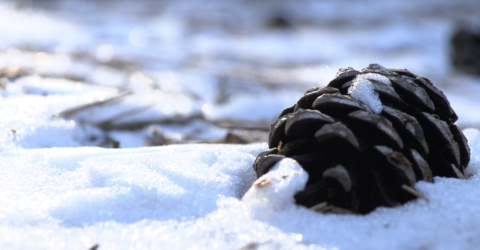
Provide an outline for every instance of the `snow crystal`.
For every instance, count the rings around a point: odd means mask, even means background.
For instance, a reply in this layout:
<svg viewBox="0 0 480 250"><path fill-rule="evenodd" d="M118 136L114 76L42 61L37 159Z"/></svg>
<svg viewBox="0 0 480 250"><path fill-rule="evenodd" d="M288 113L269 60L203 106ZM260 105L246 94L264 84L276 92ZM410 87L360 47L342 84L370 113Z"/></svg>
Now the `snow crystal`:
<svg viewBox="0 0 480 250"><path fill-rule="evenodd" d="M383 107L380 99L378 93L376 93L372 84L370 80L375 80L375 81L383 83L387 85L392 85L389 79L382 75L374 73L368 73L366 74L360 74L355 77L352 84L348 90L348 94L366 105L374 112L378 114L382 111Z"/></svg>

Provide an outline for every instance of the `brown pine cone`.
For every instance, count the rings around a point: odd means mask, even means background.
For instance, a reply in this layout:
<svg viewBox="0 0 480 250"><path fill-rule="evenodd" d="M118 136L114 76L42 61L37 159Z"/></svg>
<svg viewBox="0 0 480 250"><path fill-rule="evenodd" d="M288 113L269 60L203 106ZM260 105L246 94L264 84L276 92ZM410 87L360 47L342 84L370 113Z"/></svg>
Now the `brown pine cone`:
<svg viewBox="0 0 480 250"><path fill-rule="evenodd" d="M465 137L461 131L454 123L457 117L444 94L427 79L416 75L407 70L387 69L377 64L372 64L360 71L349 68L340 69L335 78L325 87L319 87L308 90L293 106L285 109L271 126L268 144L270 149L259 154L253 165L258 177L266 173L280 160L287 157L296 160L309 174L309 179L304 190L295 195L296 203L309 207L325 204L338 210L355 212L365 214L380 206L397 206L422 195L413 188L417 180L432 182L432 176L464 178L464 171L470 159L470 150Z"/></svg>

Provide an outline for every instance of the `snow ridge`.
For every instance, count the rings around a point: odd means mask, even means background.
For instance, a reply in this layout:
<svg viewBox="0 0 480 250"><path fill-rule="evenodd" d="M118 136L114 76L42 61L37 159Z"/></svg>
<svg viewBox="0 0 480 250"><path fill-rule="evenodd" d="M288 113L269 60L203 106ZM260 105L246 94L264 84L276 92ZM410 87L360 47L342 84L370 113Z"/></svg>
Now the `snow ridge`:
<svg viewBox="0 0 480 250"><path fill-rule="evenodd" d="M374 86L370 80L372 80L383 83L387 85L391 86L390 80L386 77L380 74L374 73L363 74L357 75L354 79L352 84L348 90L348 94L357 100L368 106L373 112L378 114L382 112L383 109L381 101L378 94L374 90Z"/></svg>

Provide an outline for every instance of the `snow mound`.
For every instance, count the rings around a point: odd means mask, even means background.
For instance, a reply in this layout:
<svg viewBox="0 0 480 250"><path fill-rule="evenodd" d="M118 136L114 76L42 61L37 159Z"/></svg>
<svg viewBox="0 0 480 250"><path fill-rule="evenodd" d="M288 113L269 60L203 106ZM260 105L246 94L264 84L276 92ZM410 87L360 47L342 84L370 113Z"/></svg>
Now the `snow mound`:
<svg viewBox="0 0 480 250"><path fill-rule="evenodd" d="M282 210L289 206L292 206L295 202L293 196L304 188L308 179L308 175L297 162L291 159L284 159L278 163L266 174L260 177L252 186L242 199L247 204L254 206L260 206L262 209L266 207L275 210Z"/></svg>
<svg viewBox="0 0 480 250"><path fill-rule="evenodd" d="M392 86L389 79L382 75L374 73L368 73L366 74L360 74L355 77L350 88L348 90L348 94L366 105L374 112L378 114L382 112L383 107L380 99L378 93L374 92L374 87L370 80L372 80Z"/></svg>

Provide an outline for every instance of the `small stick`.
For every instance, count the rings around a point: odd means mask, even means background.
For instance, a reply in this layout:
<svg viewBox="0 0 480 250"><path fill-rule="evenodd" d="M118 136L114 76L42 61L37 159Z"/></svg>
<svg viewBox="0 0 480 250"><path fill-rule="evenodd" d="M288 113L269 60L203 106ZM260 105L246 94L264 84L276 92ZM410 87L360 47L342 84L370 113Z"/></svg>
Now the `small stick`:
<svg viewBox="0 0 480 250"><path fill-rule="evenodd" d="M134 92L128 91L120 93L119 94L115 96L101 101L97 101L79 106L62 111L57 115L59 116L67 118L83 110L96 106L100 106L117 100L129 95L133 93Z"/></svg>
<svg viewBox="0 0 480 250"><path fill-rule="evenodd" d="M121 118L138 113L139 113L153 107L155 105L153 104L149 104L144 106L134 108L130 110L128 110L122 113L116 115L104 121L93 124L95 126L99 127L103 129L107 129L108 130L115 121Z"/></svg>
<svg viewBox="0 0 480 250"><path fill-rule="evenodd" d="M269 131L270 129L268 124L264 122L255 122L239 120L232 120L228 119L222 120L212 120L206 119L214 125L218 127L230 129L235 129L252 130Z"/></svg>

